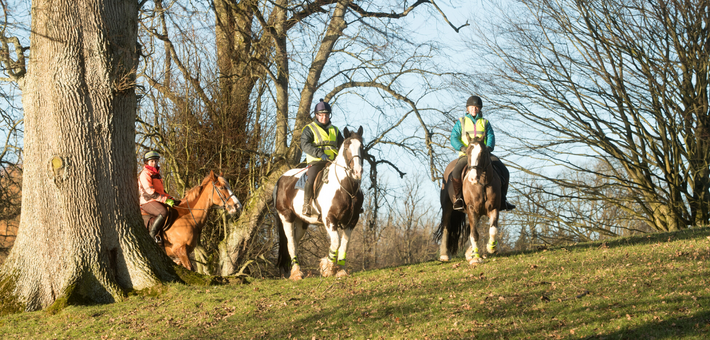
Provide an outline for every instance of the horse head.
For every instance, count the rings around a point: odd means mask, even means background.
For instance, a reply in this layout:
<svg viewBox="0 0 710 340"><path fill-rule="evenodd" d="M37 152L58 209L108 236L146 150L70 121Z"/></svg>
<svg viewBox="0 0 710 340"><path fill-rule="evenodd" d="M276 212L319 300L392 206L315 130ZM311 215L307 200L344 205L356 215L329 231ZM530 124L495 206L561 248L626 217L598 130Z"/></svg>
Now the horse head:
<svg viewBox="0 0 710 340"><path fill-rule="evenodd" d="M210 197L212 204L220 206L226 209L227 212L231 215L235 215L242 207L240 202L232 191L229 184L221 175L219 176L215 175L212 170L206 179L211 183L211 187L205 187L206 190L211 190L211 195Z"/></svg>
<svg viewBox="0 0 710 340"><path fill-rule="evenodd" d="M468 173L466 177L468 180L475 184L479 182L481 173L484 172L491 163L490 154L484 142L483 138L477 137L471 138L467 132L466 137L468 140L468 147L466 151L468 159L467 169Z"/></svg>
<svg viewBox="0 0 710 340"><path fill-rule="evenodd" d="M360 181L362 177L364 152L362 134L363 136L363 128L361 125L357 131L358 132L352 132L346 127L343 131L343 135L345 139L339 151L338 156L341 160L336 159L336 163L345 168L348 176L357 181ZM344 164L340 164L341 161Z"/></svg>

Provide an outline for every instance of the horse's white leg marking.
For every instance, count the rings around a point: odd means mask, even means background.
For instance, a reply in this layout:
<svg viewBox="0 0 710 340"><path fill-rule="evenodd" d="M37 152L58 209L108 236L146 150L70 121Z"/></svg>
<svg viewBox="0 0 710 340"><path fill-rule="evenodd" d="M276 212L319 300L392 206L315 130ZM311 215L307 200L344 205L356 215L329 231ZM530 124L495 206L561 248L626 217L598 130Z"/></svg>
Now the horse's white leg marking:
<svg viewBox="0 0 710 340"><path fill-rule="evenodd" d="M330 261L335 263L337 261L338 251L340 240L339 234L334 224L329 226L326 226L326 229L330 238L331 243L330 244L328 258Z"/></svg>
<svg viewBox="0 0 710 340"><path fill-rule="evenodd" d="M288 248L289 254L292 260L296 258L297 246L295 242L294 229L294 223L286 222L285 217L279 213L279 218L281 218L284 230L285 235L287 239L288 244Z"/></svg>
<svg viewBox="0 0 710 340"><path fill-rule="evenodd" d="M489 230L489 241L487 245L487 249L488 253L492 254L496 252L497 244L496 238L497 232L497 226L498 222L497 219L497 215L496 218L491 218Z"/></svg>
<svg viewBox="0 0 710 340"><path fill-rule="evenodd" d="M472 250L469 258L467 255L467 259L471 265L483 262L479 255L478 242L479 237L477 229L478 224L481 216L473 212L469 211L469 223L470 231L469 236Z"/></svg>
<svg viewBox="0 0 710 340"><path fill-rule="evenodd" d="M341 239L340 246L338 252L338 257L337 264L341 266L344 266L346 261L346 253L348 246L349 239L352 233L353 229L346 228L346 229L339 232L343 235L341 235Z"/></svg>

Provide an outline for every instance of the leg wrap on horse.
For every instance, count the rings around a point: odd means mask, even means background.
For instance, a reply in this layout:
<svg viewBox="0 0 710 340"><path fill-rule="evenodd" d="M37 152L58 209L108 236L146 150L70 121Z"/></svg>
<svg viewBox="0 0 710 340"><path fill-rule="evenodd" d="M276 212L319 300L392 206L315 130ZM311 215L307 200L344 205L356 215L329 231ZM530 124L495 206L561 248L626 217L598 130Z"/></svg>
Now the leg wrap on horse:
<svg viewBox="0 0 710 340"><path fill-rule="evenodd" d="M334 250L330 250L329 254L328 259L334 263L336 263L337 262L338 252L337 250L333 251Z"/></svg>
<svg viewBox="0 0 710 340"><path fill-rule="evenodd" d="M346 256L344 251L343 253L339 253L339 257L337 261L337 264L340 266L344 266L346 262Z"/></svg>
<svg viewBox="0 0 710 340"><path fill-rule="evenodd" d="M297 259L298 258L294 256L291 260L291 264L294 265L299 265L299 263Z"/></svg>

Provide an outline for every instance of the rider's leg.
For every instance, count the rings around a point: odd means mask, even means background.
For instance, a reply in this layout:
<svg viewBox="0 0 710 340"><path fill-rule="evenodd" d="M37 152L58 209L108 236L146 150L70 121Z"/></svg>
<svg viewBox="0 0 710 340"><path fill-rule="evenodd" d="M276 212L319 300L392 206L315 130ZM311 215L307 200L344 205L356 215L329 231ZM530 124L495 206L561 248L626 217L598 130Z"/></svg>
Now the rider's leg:
<svg viewBox="0 0 710 340"><path fill-rule="evenodd" d="M156 217L153 222L149 227L149 234L157 243L162 244L162 240L159 235L159 233L163 226L168 215L168 212L165 206L161 203L157 201L152 201L140 206L143 210L152 215Z"/></svg>
<svg viewBox="0 0 710 340"><path fill-rule="evenodd" d="M314 184L317 174L322 170L326 163L326 162L319 161L311 163L309 168L307 171L307 179L306 184L304 190L304 198L302 214L305 215L312 215L312 201L314 188Z"/></svg>
<svg viewBox="0 0 710 340"><path fill-rule="evenodd" d="M501 176L501 210L510 210L515 209L516 206L512 204L507 201L507 195L509 183L509 172L506 166L498 159L492 161L492 165L497 169Z"/></svg>
<svg viewBox="0 0 710 340"><path fill-rule="evenodd" d="M463 169L467 163L467 156L461 156L458 160L450 176L451 180L450 190L450 197L452 198L454 210L458 210L460 211L464 210L464 204L462 192L462 181L461 176Z"/></svg>

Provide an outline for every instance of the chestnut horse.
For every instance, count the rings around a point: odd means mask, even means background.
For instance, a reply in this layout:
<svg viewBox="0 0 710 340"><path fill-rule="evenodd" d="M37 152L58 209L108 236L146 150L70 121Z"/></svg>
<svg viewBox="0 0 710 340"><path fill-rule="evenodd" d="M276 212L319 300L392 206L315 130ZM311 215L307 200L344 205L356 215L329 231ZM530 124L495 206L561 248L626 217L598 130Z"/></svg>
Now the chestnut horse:
<svg viewBox="0 0 710 340"><path fill-rule="evenodd" d="M345 261L349 238L359 218L363 202L363 194L360 188L363 156L362 126L357 132L350 132L346 127L343 131L344 140L334 161L320 173L324 178L324 183L314 200L316 210L322 213L318 215L305 216L301 213L304 202L303 190L296 189L296 184L305 173L305 169L292 169L283 174L278 180L273 192L274 205L278 214L276 222L280 238L277 265L285 272L290 271L290 279L295 281L303 278L297 258L297 246L310 224L324 224L330 238L330 250L327 258L322 258L320 262L320 271L323 278L334 275L338 277L347 275L346 271L339 268L345 265Z"/></svg>
<svg viewBox="0 0 710 340"><path fill-rule="evenodd" d="M224 207L230 215L235 215L240 208L241 204L224 178L216 175L212 171L203 180L201 184L190 189L186 193L179 206L175 206L178 216L170 227L162 232L166 254L189 270L193 269L188 257L189 253L193 251L200 237L201 230L207 220L208 214L213 206Z"/></svg>
<svg viewBox="0 0 710 340"><path fill-rule="evenodd" d="M440 192L440 198L442 209L442 217L441 222L435 234L436 241L441 241L440 250L440 261L449 261L449 252L453 255L458 251L459 244L469 238L471 245L465 253L467 261L472 265L483 262L480 256L477 244L479 237L477 226L481 217L487 216L489 221L489 240L487 244L487 251L492 254L496 252L497 242L495 238L499 221L499 214L501 203L501 181L499 176L493 168L490 153L480 137L471 138L467 133L469 144L466 152L468 159L468 163L462 175L462 187L465 205L464 212L453 210L453 197L449 194L451 181L445 181ZM455 165L457 160L453 160L446 168L444 178L448 179ZM465 215L468 215L468 228L466 228Z"/></svg>

